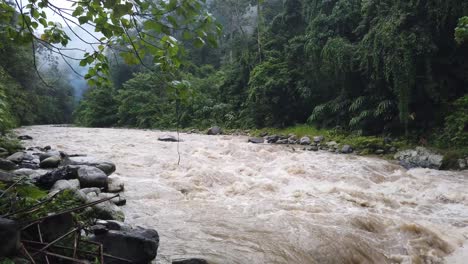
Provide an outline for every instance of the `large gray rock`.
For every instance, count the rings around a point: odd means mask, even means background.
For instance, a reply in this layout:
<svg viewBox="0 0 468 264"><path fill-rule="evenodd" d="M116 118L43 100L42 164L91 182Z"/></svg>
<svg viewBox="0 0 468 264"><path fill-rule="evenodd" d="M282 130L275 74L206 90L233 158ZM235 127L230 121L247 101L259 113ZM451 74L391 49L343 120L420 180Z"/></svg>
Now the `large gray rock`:
<svg viewBox="0 0 468 264"><path fill-rule="evenodd" d="M311 139L309 137L305 136L306 137L302 137L300 140L300 144L303 145L310 145L311 143Z"/></svg>
<svg viewBox="0 0 468 264"><path fill-rule="evenodd" d="M109 161L101 160L93 157L85 156L77 156L75 157L68 157L65 159L63 163L67 165L85 165L95 167L100 169L108 175L112 174L116 169L116 168L115 164Z"/></svg>
<svg viewBox="0 0 468 264"><path fill-rule="evenodd" d="M23 168L19 169L12 171L12 173L21 177L26 177L33 181L36 181L37 179L38 178L48 173L48 172L49 171L40 169L36 170L27 168Z"/></svg>
<svg viewBox="0 0 468 264"><path fill-rule="evenodd" d="M113 193L118 193L124 191L124 183L120 180L116 178L110 177L108 177L107 181L107 185L106 192Z"/></svg>
<svg viewBox="0 0 468 264"><path fill-rule="evenodd" d="M8 256L12 255L16 253L20 246L20 227L15 221L8 219L0 217L0 236L1 240L0 247L0 257Z"/></svg>
<svg viewBox="0 0 468 264"><path fill-rule="evenodd" d="M17 152L13 154L8 157L7 156L7 160L11 161L17 164L22 162L21 161L24 159L25 155L25 153L23 152Z"/></svg>
<svg viewBox="0 0 468 264"><path fill-rule="evenodd" d="M50 191L51 194L55 194L56 193L63 190L71 190L75 191L80 189L80 184L78 180L77 179L74 179L70 180L58 180L52 187Z"/></svg>
<svg viewBox="0 0 468 264"><path fill-rule="evenodd" d="M346 154L352 153L353 151L352 147L349 145L344 145L341 150L341 153Z"/></svg>
<svg viewBox="0 0 468 264"><path fill-rule="evenodd" d="M61 160L60 156L53 156L45 159L40 162L40 168L57 168L60 164Z"/></svg>
<svg viewBox="0 0 468 264"><path fill-rule="evenodd" d="M0 169L2 170L6 170L8 171L16 169L17 167L16 163L13 162L7 159L0 158Z"/></svg>
<svg viewBox="0 0 468 264"><path fill-rule="evenodd" d="M313 139L314 143L318 143L317 144L322 142L324 140L324 136L314 136Z"/></svg>
<svg viewBox="0 0 468 264"><path fill-rule="evenodd" d="M159 236L157 231L152 229L134 228L135 229L115 230L109 230L109 232L92 236L91 240L102 244L104 252L111 255L129 260L133 263L138 264L145 264L149 263L156 258L159 244ZM115 259L105 258L105 264L114 264L127 263Z"/></svg>
<svg viewBox="0 0 468 264"><path fill-rule="evenodd" d="M401 165L408 169L418 167L436 169L440 169L442 165L443 156L435 153L423 147L416 147L416 149L412 149L401 151L395 154L394 158L400 161Z"/></svg>
<svg viewBox="0 0 468 264"><path fill-rule="evenodd" d="M108 176L101 170L95 167L87 166L79 166L77 173L77 177L80 183L81 187L85 188L90 187L107 188L107 180Z"/></svg>
<svg viewBox="0 0 468 264"><path fill-rule="evenodd" d="M213 127L212 127L208 130L207 134L210 135L218 135L222 134L222 131L220 127L216 126Z"/></svg>
<svg viewBox="0 0 468 264"><path fill-rule="evenodd" d="M110 220L124 221L125 217L123 212L117 205L110 201L106 201L92 206L91 210L94 215L97 219ZM111 198L102 193L98 195L94 193L88 193L86 196L87 200L86 202L88 203L93 202L107 198Z"/></svg>
<svg viewBox="0 0 468 264"><path fill-rule="evenodd" d="M164 136L160 136L158 139L158 141L169 142L178 142L178 139L175 137L171 135L162 135Z"/></svg>
<svg viewBox="0 0 468 264"><path fill-rule="evenodd" d="M48 158L53 157L60 157L61 155L62 154L58 151L48 150L50 151L40 153L38 154L40 162L41 161L42 161Z"/></svg>
<svg viewBox="0 0 468 264"><path fill-rule="evenodd" d="M56 181L61 180L66 180L73 179L77 178L77 173L78 167L74 166L66 166L54 170L47 173L41 176L36 179L36 185L46 189L50 189L55 183Z"/></svg>
<svg viewBox="0 0 468 264"><path fill-rule="evenodd" d="M248 139L248 143L260 144L264 143L264 139L260 137L261 138L255 138L253 137Z"/></svg>
<svg viewBox="0 0 468 264"><path fill-rule="evenodd" d="M100 199L111 198L110 202L118 206L122 206L126 204L126 199L121 195L115 197L114 198L115 194L111 193L101 193L97 195L98 199Z"/></svg>

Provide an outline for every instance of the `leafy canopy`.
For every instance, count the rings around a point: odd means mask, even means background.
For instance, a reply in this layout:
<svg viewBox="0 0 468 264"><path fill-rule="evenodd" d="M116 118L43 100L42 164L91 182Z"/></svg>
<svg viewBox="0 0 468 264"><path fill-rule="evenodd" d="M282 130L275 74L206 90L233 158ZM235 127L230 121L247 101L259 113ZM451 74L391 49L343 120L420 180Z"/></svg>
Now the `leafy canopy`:
<svg viewBox="0 0 468 264"><path fill-rule="evenodd" d="M216 46L216 40L221 28L209 13L204 10L205 0L157 0L153 1L99 0L70 1L72 7L68 8L61 7L48 0L33 0L8 2L8 0L0 0L0 33L7 35L8 39L20 44L30 43L37 44L43 45L52 52L57 54L65 60L80 60L80 66L89 66L89 72L84 77L88 80L90 85L97 85L108 84L109 62L104 53L108 50L123 57L126 63L132 64L143 63L146 55L152 58L151 65L145 65L149 68L156 64L162 71L170 71L178 68L181 64L181 58L184 53L183 47L179 43L179 39L192 40L195 47L201 47L207 42ZM93 50L85 52L82 58L77 58L67 55L65 51L79 49L66 47L73 35ZM60 21L51 20L46 14L45 10L50 10L59 17ZM84 32L85 37L78 32Z"/></svg>

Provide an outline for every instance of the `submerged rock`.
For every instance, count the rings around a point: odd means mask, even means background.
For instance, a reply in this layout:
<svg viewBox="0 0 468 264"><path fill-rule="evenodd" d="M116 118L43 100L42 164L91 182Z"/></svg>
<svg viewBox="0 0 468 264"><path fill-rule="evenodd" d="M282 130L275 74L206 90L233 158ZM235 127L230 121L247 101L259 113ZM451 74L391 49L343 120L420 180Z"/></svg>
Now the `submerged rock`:
<svg viewBox="0 0 468 264"><path fill-rule="evenodd" d="M172 260L172 264L208 264L208 262L206 260L198 258L191 258L187 259L182 259Z"/></svg>
<svg viewBox="0 0 468 264"><path fill-rule="evenodd" d="M416 147L416 149L412 149L401 151L395 154L394 158L399 161L402 166L408 169L418 167L436 169L441 169L442 164L443 160L443 156L435 153L423 147Z"/></svg>
<svg viewBox="0 0 468 264"><path fill-rule="evenodd" d="M167 142L178 142L178 139L175 137L171 135L163 135L164 136L160 136L158 139L158 141Z"/></svg>
<svg viewBox="0 0 468 264"><path fill-rule="evenodd" d="M27 135L22 135L17 137L19 138L17 139L22 140L32 140L33 138L31 136Z"/></svg>
<svg viewBox="0 0 468 264"><path fill-rule="evenodd" d="M133 263L138 264L147 264L156 258L159 245L159 236L157 231L153 229L133 228L127 228L123 230L110 230L107 232L93 235L90 239L95 242L102 243L104 252L111 255L129 260ZM105 258L105 263L114 264L127 263L125 262L109 258Z"/></svg>
<svg viewBox="0 0 468 264"><path fill-rule="evenodd" d="M208 130L207 134L210 135L218 135L222 134L222 129L220 127L216 126L213 127L212 127Z"/></svg>

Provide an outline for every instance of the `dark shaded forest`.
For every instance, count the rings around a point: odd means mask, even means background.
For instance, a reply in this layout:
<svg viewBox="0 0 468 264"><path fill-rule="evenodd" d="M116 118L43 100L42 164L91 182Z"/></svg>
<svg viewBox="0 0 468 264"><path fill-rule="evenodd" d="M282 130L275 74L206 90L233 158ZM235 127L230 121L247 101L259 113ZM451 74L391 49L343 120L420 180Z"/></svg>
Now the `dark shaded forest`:
<svg viewBox="0 0 468 264"><path fill-rule="evenodd" d="M468 101L468 44L466 40L468 33L468 2L461 0L442 1L438 0L421 1L333 0L326 1L276 0L215 0L207 2L206 7L224 28L218 40L187 41L180 48L185 56L177 70L168 72L154 63L151 55L142 56L140 64L107 51L111 83L95 86L93 80L83 99L75 109L74 122L84 126L107 127L113 126L147 128L204 128L214 125L230 128L279 128L305 124L320 128L337 130L358 135L377 135L410 136L416 141L421 139L437 141L439 145L467 145ZM70 122L73 103L69 77L61 73L60 64L52 58L45 68L40 70L51 85L45 85L36 74L30 44L23 47L1 40L0 59L4 119L2 123L5 128L17 125ZM186 32L173 32L178 39L190 40L194 37ZM36 47L40 61L47 61L48 55ZM130 35L140 34L139 30L129 29Z"/></svg>

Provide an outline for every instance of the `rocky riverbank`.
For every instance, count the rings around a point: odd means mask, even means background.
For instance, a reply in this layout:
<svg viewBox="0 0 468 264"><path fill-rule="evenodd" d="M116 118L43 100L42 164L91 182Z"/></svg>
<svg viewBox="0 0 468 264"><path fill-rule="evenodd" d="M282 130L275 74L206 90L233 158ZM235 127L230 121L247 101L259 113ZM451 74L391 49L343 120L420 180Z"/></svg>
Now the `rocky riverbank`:
<svg viewBox="0 0 468 264"><path fill-rule="evenodd" d="M355 146L349 144L337 142L338 140L329 139L322 135L308 136L298 136L291 133L287 135L277 134L270 134L266 132L261 132L258 136L254 137L250 136L250 131L242 131L238 130L226 132L219 127L215 126L208 129L206 135L218 135L225 134L249 136L247 142L255 144L269 144L286 145L291 146L292 150L315 151L324 151L339 154L374 155L395 160L402 166L407 169L418 168L427 168L441 170L451 169L454 170L464 170L468 169L468 156L454 159L422 146L412 147L414 148L403 147L396 140L389 138L384 138L380 141L370 137L367 142L360 142ZM197 130L192 130L188 133L204 133ZM174 138L174 142L178 141Z"/></svg>
<svg viewBox="0 0 468 264"><path fill-rule="evenodd" d="M81 263L88 263L94 259L79 250L75 243L73 256L54 246L56 240L66 240L67 232L74 230L88 242L96 242L102 246L102 257L105 263L149 263L156 258L159 245L159 235L156 230L139 227L133 227L124 223L126 217L120 207L125 205L124 185L119 179L112 176L117 166L111 161L101 160L82 154L67 153L46 146L44 147L32 147L13 153L1 148L0 167L0 191L0 199L2 211L0 211L0 236L2 240L0 247L0 260L7 257L21 263L41 263L45 260L54 263L60 259L73 259ZM30 199L27 194L19 195L18 189L24 187L48 194L36 201L23 207L18 203L6 210L7 202L14 204L13 200ZM65 210L48 211L37 220L25 219L24 213L41 211L49 203L64 203L60 208ZM181 259L172 263L207 263L201 259ZM30 247L32 244L43 245L43 254L31 254L38 248ZM23 135L18 137L19 140L32 140L31 136ZM74 201L68 208L65 202Z"/></svg>

